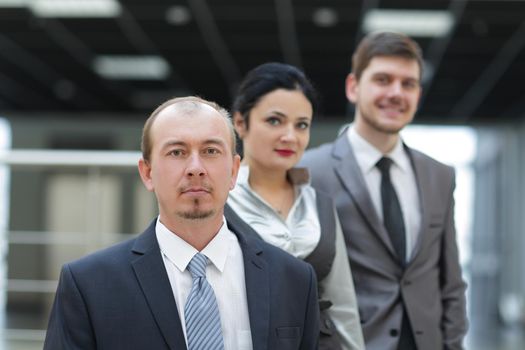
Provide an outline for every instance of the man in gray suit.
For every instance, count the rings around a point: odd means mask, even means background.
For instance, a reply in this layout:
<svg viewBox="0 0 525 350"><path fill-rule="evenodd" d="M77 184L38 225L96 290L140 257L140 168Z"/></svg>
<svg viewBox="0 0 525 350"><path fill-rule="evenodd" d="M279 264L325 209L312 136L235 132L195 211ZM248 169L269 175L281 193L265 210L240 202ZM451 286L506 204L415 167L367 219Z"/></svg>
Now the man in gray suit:
<svg viewBox="0 0 525 350"><path fill-rule="evenodd" d="M313 186L332 195L335 201L344 233L358 300L361 321L367 350L417 349L424 350L461 349L467 326L465 299L466 285L461 276L454 224L454 192L455 182L453 169L403 144L399 132L413 120L421 93L422 58L419 46L411 39L401 34L383 32L370 34L362 40L353 56L353 69L346 79L346 96L356 106L354 123L333 142L308 151L302 163L310 168Z"/></svg>

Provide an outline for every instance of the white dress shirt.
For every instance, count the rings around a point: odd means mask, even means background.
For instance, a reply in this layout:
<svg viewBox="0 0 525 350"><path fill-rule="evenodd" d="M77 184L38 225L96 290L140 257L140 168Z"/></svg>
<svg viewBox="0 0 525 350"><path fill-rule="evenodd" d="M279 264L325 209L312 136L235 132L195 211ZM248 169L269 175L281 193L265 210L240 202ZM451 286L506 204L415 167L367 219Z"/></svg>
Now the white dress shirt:
<svg viewBox="0 0 525 350"><path fill-rule="evenodd" d="M209 263L206 268L206 276L215 293L219 309L225 350L249 350L253 348L252 343L245 283L244 265L242 252L236 236L228 228L223 218L223 224L217 234L201 253L208 257ZM184 313L184 306L192 286L192 278L190 272L186 269L193 256L199 251L164 226L158 218L156 225L156 234L176 303L183 330L187 343Z"/></svg>
<svg viewBox="0 0 525 350"><path fill-rule="evenodd" d="M348 138L365 181L374 206L379 218L383 220L382 204L380 187L381 181L381 175L380 170L376 167L376 163L384 156L392 159L393 163L390 169L391 181L399 200L403 215L406 234L406 261L409 261L411 257L418 239L421 222L421 207L415 175L411 163L410 159L404 148L401 138L399 138L397 143L394 148L390 153L384 155L365 139L359 135L353 126L350 126L347 131Z"/></svg>
<svg viewBox="0 0 525 350"><path fill-rule="evenodd" d="M313 252L319 242L321 235L321 229L317 209L315 190L309 184L309 176L306 169L296 168L289 171L288 176L295 188L295 199L287 218L283 219L267 202L252 189L248 182L249 174L249 166L242 165L239 171L236 187L230 192L228 203L232 209L260 235L263 240L284 250L296 257L303 259ZM336 214L336 250L333 264L329 273L320 283L324 294L319 297L325 300L330 300L334 305L328 309L328 314L336 327L343 343L343 349L364 349L364 342L361 329L353 281L346 253L346 249L339 221Z"/></svg>

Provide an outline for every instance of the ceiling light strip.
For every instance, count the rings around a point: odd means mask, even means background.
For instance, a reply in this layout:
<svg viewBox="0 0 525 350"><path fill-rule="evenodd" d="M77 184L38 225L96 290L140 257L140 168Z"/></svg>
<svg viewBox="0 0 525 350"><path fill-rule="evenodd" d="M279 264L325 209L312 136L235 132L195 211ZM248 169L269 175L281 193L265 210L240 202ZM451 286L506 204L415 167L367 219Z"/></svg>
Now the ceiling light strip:
<svg viewBox="0 0 525 350"><path fill-rule="evenodd" d="M454 18L449 11L434 10L395 10L375 9L367 12L363 22L363 31L366 32L389 30L404 33L407 35L418 37L439 37L446 36L453 26L454 22Z"/></svg>
<svg viewBox="0 0 525 350"><path fill-rule="evenodd" d="M95 72L101 76L108 79L123 80L163 80L167 78L170 73L170 66L161 56L148 56L104 55L96 58L93 65Z"/></svg>
<svg viewBox="0 0 525 350"><path fill-rule="evenodd" d="M27 3L33 14L39 17L52 18L110 18L119 16L122 10L119 2L115 0L34 0Z"/></svg>

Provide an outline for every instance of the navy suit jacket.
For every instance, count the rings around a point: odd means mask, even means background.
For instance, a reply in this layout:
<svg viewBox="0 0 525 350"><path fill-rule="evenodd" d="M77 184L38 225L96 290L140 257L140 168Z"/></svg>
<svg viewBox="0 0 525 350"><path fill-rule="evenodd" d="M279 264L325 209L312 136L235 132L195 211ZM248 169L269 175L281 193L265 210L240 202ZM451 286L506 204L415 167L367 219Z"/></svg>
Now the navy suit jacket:
<svg viewBox="0 0 525 350"><path fill-rule="evenodd" d="M155 234L155 220L144 233L135 238L95 253L63 266L49 322L44 349L49 350L102 349L112 350L127 349L170 349L174 350L187 349L176 304ZM284 349L317 349L319 331L317 293L315 274L310 266L279 249L241 233L252 229L235 217L227 220L229 229L236 234L243 253L248 306L253 350Z"/></svg>

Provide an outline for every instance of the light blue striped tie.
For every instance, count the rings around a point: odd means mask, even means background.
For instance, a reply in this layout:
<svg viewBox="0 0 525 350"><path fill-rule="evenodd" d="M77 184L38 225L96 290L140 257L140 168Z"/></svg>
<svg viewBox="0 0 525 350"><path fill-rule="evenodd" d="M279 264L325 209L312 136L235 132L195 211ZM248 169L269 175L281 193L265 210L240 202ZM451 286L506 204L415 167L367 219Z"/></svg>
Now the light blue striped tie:
<svg viewBox="0 0 525 350"><path fill-rule="evenodd" d="M187 299L184 311L185 315L186 329L188 345L188 350L220 350L224 349L220 318L218 307L214 292L211 286L206 279L206 267L208 259L205 255L198 253L194 255L187 268L190 272L193 280L191 289Z"/></svg>

